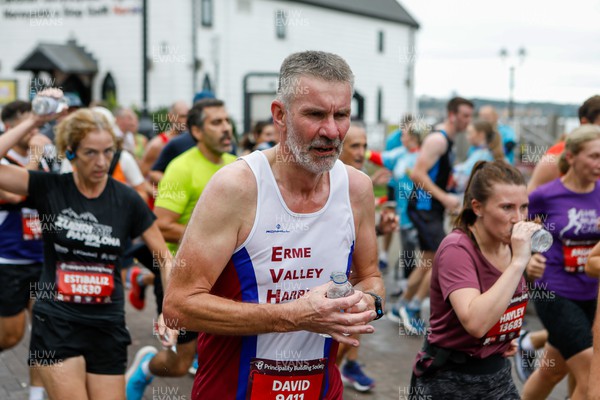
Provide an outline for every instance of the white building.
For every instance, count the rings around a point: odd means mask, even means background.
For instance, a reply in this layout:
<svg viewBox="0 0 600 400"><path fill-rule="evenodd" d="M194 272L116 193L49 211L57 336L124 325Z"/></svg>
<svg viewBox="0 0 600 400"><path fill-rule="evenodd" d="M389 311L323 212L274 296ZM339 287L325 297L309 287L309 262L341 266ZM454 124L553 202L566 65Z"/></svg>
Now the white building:
<svg viewBox="0 0 600 400"><path fill-rule="evenodd" d="M236 122L245 123L270 116L269 105L276 90L276 77L282 60L292 52L310 49L334 52L345 58L355 73L355 103L352 112L369 123L387 122L396 124L401 114L415 111L413 73L416 21L394 0L148 0L147 37L147 107L151 110L167 106L177 99L191 100L196 91L210 89L227 102L229 111ZM18 98L24 99L41 84L48 83L68 91L78 91L84 103L105 98L113 90L120 105L143 107L143 69L142 0L0 0L0 81L16 79Z"/></svg>

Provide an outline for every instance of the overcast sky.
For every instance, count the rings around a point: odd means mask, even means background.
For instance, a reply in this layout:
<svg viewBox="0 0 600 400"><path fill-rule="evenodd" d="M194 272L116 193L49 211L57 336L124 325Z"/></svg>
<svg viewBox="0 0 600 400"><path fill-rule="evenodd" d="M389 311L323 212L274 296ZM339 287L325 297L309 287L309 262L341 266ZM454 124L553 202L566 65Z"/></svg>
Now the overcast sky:
<svg viewBox="0 0 600 400"><path fill-rule="evenodd" d="M600 0L571 0L567 1L535 0L474 1L460 0L398 0L420 24L416 41L416 94L447 98L454 92L467 97L484 97L498 99L508 99L509 87L509 64L500 58L499 53L503 46L514 56L520 47L524 47L528 54L524 62L515 69L515 101L537 100L579 104L587 98L595 94L600 94Z"/></svg>

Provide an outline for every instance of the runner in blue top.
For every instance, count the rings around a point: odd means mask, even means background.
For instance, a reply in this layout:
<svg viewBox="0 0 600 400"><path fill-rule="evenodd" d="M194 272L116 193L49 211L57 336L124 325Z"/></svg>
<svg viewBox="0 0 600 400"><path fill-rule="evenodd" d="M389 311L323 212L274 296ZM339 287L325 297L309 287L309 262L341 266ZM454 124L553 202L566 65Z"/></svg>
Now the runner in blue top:
<svg viewBox="0 0 600 400"><path fill-rule="evenodd" d="M420 146L424 137L429 131L428 127L423 124L411 124L406 127L405 132L401 137L402 146L382 153L382 157L383 165L392 172L394 180L397 183L395 187L396 195L396 212L400 217L400 238L402 251L400 255L401 265L405 270L405 279L415 266L415 262L414 255L418 245L417 238L417 233L407 211L408 203L414 187L410 174L416 162Z"/></svg>
<svg viewBox="0 0 600 400"><path fill-rule="evenodd" d="M31 200L19 195L0 190L0 352L14 347L22 340L27 325L26 310L31 314L31 309L42 270L43 254L41 235L41 226L37 211L32 208ZM41 169L37 154L41 155L43 146L51 142L34 127L17 142L0 161L4 165L16 165L33 170ZM2 110L2 121L9 130L31 116L31 102L15 101L4 106ZM30 400L41 400L44 395L41 379L36 368L30 368Z"/></svg>
<svg viewBox="0 0 600 400"><path fill-rule="evenodd" d="M416 334L418 330L414 324L421 325L419 312L421 301L428 295L433 257L445 235L444 228L444 210L453 211L458 209L460 205L459 199L446 191L453 159L452 145L456 135L465 130L471 121L474 106L471 101L456 96L447 103L447 119L425 138L410 178L414 181L414 188L409 200L408 215L418 231L419 245L423 255L422 260L423 268L419 268L411 274L411 278L418 282L419 290L406 308L401 308L402 319L405 329Z"/></svg>

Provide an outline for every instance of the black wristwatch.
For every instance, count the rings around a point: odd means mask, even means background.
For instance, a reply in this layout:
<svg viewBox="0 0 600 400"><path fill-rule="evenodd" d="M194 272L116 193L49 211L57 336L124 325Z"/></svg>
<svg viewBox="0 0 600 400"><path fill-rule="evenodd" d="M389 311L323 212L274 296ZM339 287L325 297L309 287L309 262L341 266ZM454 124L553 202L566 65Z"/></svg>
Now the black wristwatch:
<svg viewBox="0 0 600 400"><path fill-rule="evenodd" d="M382 307L382 298L378 295L372 292L365 292L365 293L370 295L374 298L375 302L375 310L377 315L376 316L374 320L378 320L384 316L384 313Z"/></svg>

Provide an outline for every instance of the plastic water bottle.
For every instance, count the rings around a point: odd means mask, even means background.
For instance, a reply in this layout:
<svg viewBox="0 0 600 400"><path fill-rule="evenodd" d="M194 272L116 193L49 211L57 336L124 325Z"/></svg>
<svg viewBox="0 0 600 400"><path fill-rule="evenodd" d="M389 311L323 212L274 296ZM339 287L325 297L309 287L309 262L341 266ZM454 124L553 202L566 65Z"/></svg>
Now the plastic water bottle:
<svg viewBox="0 0 600 400"><path fill-rule="evenodd" d="M545 252L552 246L553 240L552 236L547 230L543 229L538 230L534 232L531 238L531 251L534 253L540 253Z"/></svg>
<svg viewBox="0 0 600 400"><path fill-rule="evenodd" d="M67 100L63 97L64 98L57 99L52 97L40 96L36 96L32 102L32 109L35 114L40 115L47 115L60 112L68 108Z"/></svg>
<svg viewBox="0 0 600 400"><path fill-rule="evenodd" d="M330 276L332 283L326 293L326 297L332 299L346 297L352 295L354 291L352 284L349 282L345 272L332 272ZM331 336L326 334L319 334L326 338L331 338ZM346 336L350 335L344 334Z"/></svg>
<svg viewBox="0 0 600 400"><path fill-rule="evenodd" d="M349 282L345 272L334 272L330 274L330 278L333 283L328 290L326 296L331 299L346 297L352 295L354 291L353 287L350 282Z"/></svg>

